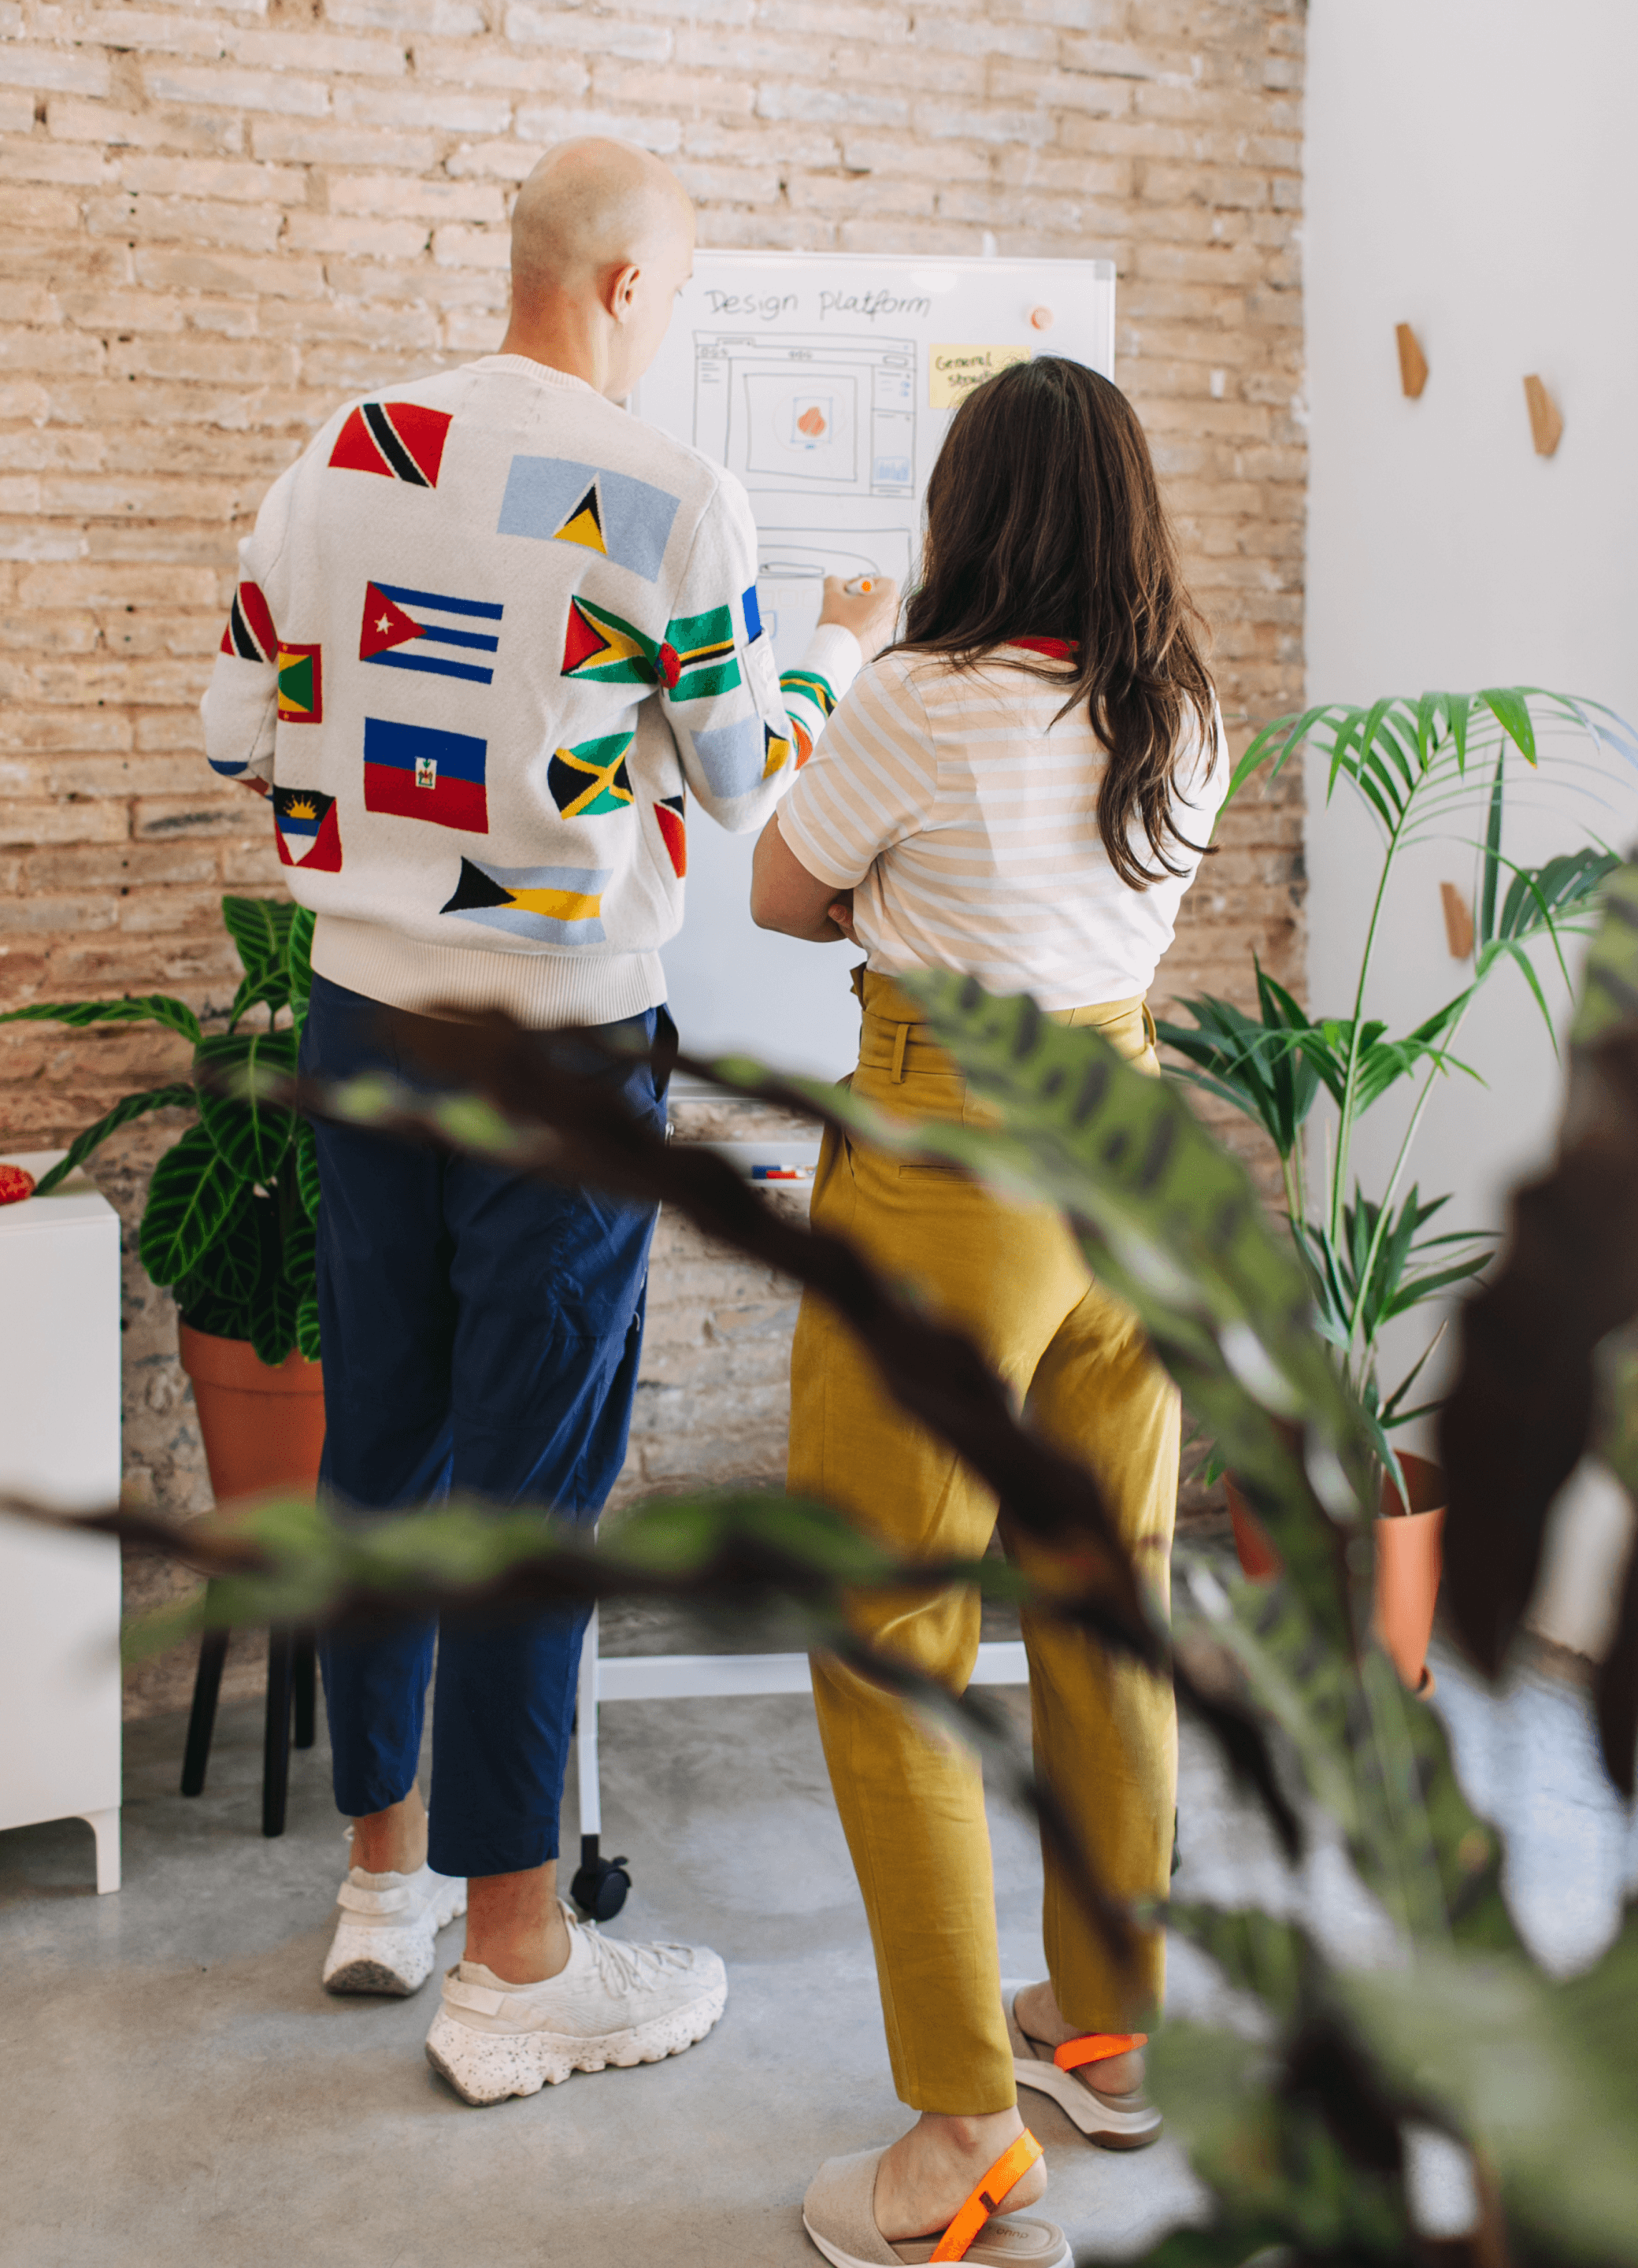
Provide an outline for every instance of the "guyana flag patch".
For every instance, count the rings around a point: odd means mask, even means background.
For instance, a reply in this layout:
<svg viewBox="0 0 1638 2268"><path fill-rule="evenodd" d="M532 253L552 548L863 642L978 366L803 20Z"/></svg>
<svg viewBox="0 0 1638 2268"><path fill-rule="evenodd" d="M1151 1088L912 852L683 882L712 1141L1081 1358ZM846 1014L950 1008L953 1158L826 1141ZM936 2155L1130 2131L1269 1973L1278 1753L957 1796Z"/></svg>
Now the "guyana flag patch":
<svg viewBox="0 0 1638 2268"><path fill-rule="evenodd" d="M658 678L653 642L631 623L579 594L570 600L561 674L564 677L605 683L653 685Z"/></svg>
<svg viewBox="0 0 1638 2268"><path fill-rule="evenodd" d="M281 723L317 724L322 722L322 684L321 648L319 644L291 644L281 642L277 652L277 718Z"/></svg>
<svg viewBox="0 0 1638 2268"><path fill-rule="evenodd" d="M636 737L628 732L557 750L548 767L548 785L564 819L607 815L630 809L634 798L626 762Z"/></svg>

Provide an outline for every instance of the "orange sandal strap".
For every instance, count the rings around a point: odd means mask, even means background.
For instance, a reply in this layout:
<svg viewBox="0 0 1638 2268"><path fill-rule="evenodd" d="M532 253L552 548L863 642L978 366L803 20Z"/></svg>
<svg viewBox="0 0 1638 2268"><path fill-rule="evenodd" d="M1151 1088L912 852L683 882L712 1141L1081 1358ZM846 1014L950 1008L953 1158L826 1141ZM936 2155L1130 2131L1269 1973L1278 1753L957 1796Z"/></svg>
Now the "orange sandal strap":
<svg viewBox="0 0 1638 2268"><path fill-rule="evenodd" d="M1070 2040L1054 2051L1053 2061L1059 2068L1067 2073L1088 2065L1103 2062L1147 2044L1147 2035L1089 2034Z"/></svg>
<svg viewBox="0 0 1638 2268"><path fill-rule="evenodd" d="M1037 2139L1027 2129L993 2164L948 2227L930 2258L933 2263L963 2261L982 2229L1021 2178L1044 2154Z"/></svg>

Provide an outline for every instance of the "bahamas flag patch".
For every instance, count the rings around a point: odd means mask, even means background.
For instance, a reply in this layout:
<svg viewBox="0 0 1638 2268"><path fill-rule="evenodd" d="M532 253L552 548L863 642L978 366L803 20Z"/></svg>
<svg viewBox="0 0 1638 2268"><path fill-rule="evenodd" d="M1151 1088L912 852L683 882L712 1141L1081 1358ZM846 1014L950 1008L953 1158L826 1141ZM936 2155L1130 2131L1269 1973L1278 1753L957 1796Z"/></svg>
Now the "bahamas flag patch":
<svg viewBox="0 0 1638 2268"><path fill-rule="evenodd" d="M328 873L341 872L343 860L335 797L317 792L275 786L271 793L275 818L277 846L280 861L286 865Z"/></svg>
<svg viewBox="0 0 1638 2268"><path fill-rule="evenodd" d="M264 594L257 585L247 580L238 585L219 649L223 653L272 666L278 646L277 637Z"/></svg>
<svg viewBox="0 0 1638 2268"><path fill-rule="evenodd" d="M436 490L452 415L409 402L366 401L354 408L343 423L328 462L331 468L350 469L395 479L415 487Z"/></svg>
<svg viewBox="0 0 1638 2268"><path fill-rule="evenodd" d="M580 595L570 599L561 675L605 683L653 685L657 680L653 642L635 626Z"/></svg>
<svg viewBox="0 0 1638 2268"><path fill-rule="evenodd" d="M660 676L675 701L697 699L733 692L742 681L735 655L733 617L727 607L718 607L697 616L675 618L669 622L657 657Z"/></svg>
<svg viewBox="0 0 1638 2268"><path fill-rule="evenodd" d="M573 460L519 454L513 458L500 509L497 532L542 541L568 542L605 558L652 583L659 577L680 499L633 476Z"/></svg>
<svg viewBox="0 0 1638 2268"><path fill-rule="evenodd" d="M634 798L626 762L636 737L628 732L557 750L548 768L548 785L563 818L569 819L609 814L630 809Z"/></svg>
<svg viewBox="0 0 1638 2268"><path fill-rule="evenodd" d="M316 724L322 721L322 682L321 648L320 644L291 644L280 642L277 654L277 720L282 723Z"/></svg>
<svg viewBox="0 0 1638 2268"><path fill-rule="evenodd" d="M463 831L483 834L488 831L485 779L486 742L482 739L437 729L369 718L365 722L364 776L365 808L372 812L417 820Z"/></svg>
<svg viewBox="0 0 1638 2268"><path fill-rule="evenodd" d="M564 867L487 868L462 857L457 889L440 910L538 943L579 945L602 942L606 934L601 917L601 894L613 876L613 870Z"/></svg>

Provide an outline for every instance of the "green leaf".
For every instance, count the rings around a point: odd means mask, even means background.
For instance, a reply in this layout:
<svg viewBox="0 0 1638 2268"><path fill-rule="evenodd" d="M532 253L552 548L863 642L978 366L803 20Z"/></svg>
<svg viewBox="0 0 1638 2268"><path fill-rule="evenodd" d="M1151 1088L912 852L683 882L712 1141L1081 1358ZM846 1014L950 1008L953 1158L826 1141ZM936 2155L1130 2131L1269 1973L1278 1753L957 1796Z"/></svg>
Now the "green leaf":
<svg viewBox="0 0 1638 2268"><path fill-rule="evenodd" d="M297 1342L304 1357L308 1360L318 1361L321 1356L321 1335L318 1302L315 1295L310 1294L302 1298L299 1304L297 1320Z"/></svg>
<svg viewBox="0 0 1638 2268"><path fill-rule="evenodd" d="M224 1296L203 1273L180 1278L172 1288L181 1319L195 1329L215 1336L247 1341L251 1336L248 1304Z"/></svg>
<svg viewBox="0 0 1638 2268"><path fill-rule="evenodd" d="M225 1232L247 1196L242 1180L222 1158L203 1126L190 1128L156 1165L140 1233L139 1250L145 1269L155 1284L168 1285L196 1272L205 1253Z"/></svg>
<svg viewBox="0 0 1638 2268"><path fill-rule="evenodd" d="M313 1125L306 1119L299 1119L294 1138L294 1151L297 1189L309 1219L316 1222L321 1201L321 1189L316 1145Z"/></svg>
<svg viewBox="0 0 1638 2268"><path fill-rule="evenodd" d="M168 996L151 995L107 1001L93 1001L59 1005L40 1004L0 1012L0 1022L55 1021L77 1028L102 1023L151 1022L176 1031L196 1044L200 1038L200 1027L195 1012L183 1003Z"/></svg>
<svg viewBox="0 0 1638 2268"><path fill-rule="evenodd" d="M300 1299L314 1296L316 1268L316 1226L299 1202L284 1216L282 1241L284 1274Z"/></svg>
<svg viewBox="0 0 1638 2268"><path fill-rule="evenodd" d="M195 1089L188 1084L177 1084L125 1097L100 1119L76 1137L63 1158L38 1181L36 1194L48 1195L118 1128L151 1111L171 1107L192 1107L198 1101Z"/></svg>
<svg viewBox="0 0 1638 2268"><path fill-rule="evenodd" d="M305 1012L313 981L311 954L315 917L311 908L298 905L293 908L288 939L286 956L286 980L291 1004L300 1015Z"/></svg>
<svg viewBox="0 0 1638 2268"><path fill-rule="evenodd" d="M1536 737L1528 697L1533 688L1482 688L1476 697L1490 711L1526 762L1534 766L1538 762Z"/></svg>
<svg viewBox="0 0 1638 2268"><path fill-rule="evenodd" d="M286 984L288 939L294 908L288 899L255 899L229 895L222 900L222 917L237 949L247 981L254 985L273 976Z"/></svg>
<svg viewBox="0 0 1638 2268"><path fill-rule="evenodd" d="M299 1294L282 1267L275 1204L269 1199L255 1199L263 1249L262 1263L248 1303L251 1342L260 1360L272 1368L280 1366L296 1344Z"/></svg>
<svg viewBox="0 0 1638 2268"><path fill-rule="evenodd" d="M262 1098L256 1089L257 1075L269 1072L293 1075L296 1066L296 1041L291 1032L280 1031L217 1035L202 1040L196 1056L196 1071L230 1079L234 1092L225 1094L201 1086L198 1097L202 1122L222 1156L243 1182L267 1184L272 1181L291 1140L297 1122L292 1111Z"/></svg>

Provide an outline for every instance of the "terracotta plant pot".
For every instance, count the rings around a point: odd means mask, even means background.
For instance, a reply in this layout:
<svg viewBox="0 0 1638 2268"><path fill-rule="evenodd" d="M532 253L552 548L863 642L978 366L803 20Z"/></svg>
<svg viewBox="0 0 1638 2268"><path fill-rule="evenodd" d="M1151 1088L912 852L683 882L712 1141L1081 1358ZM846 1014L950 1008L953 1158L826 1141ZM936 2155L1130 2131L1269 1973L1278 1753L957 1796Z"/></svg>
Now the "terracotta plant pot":
<svg viewBox="0 0 1638 2268"><path fill-rule="evenodd" d="M218 1506L284 1487L310 1491L316 1484L326 1432L321 1366L293 1350L277 1369L262 1364L250 1343L204 1334L182 1322L179 1331L181 1363L192 1381L211 1484Z"/></svg>
<svg viewBox="0 0 1638 2268"><path fill-rule="evenodd" d="M1374 1619L1378 1636L1408 1688L1427 1694L1434 1683L1426 1664L1442 1571L1442 1545L1445 1488L1441 1467L1410 1452L1398 1452L1403 1493L1383 1478L1383 1514L1376 1522L1376 1580ZM1265 1529L1230 1478L1224 1479L1236 1550L1243 1572L1251 1580L1272 1580L1283 1564Z"/></svg>

